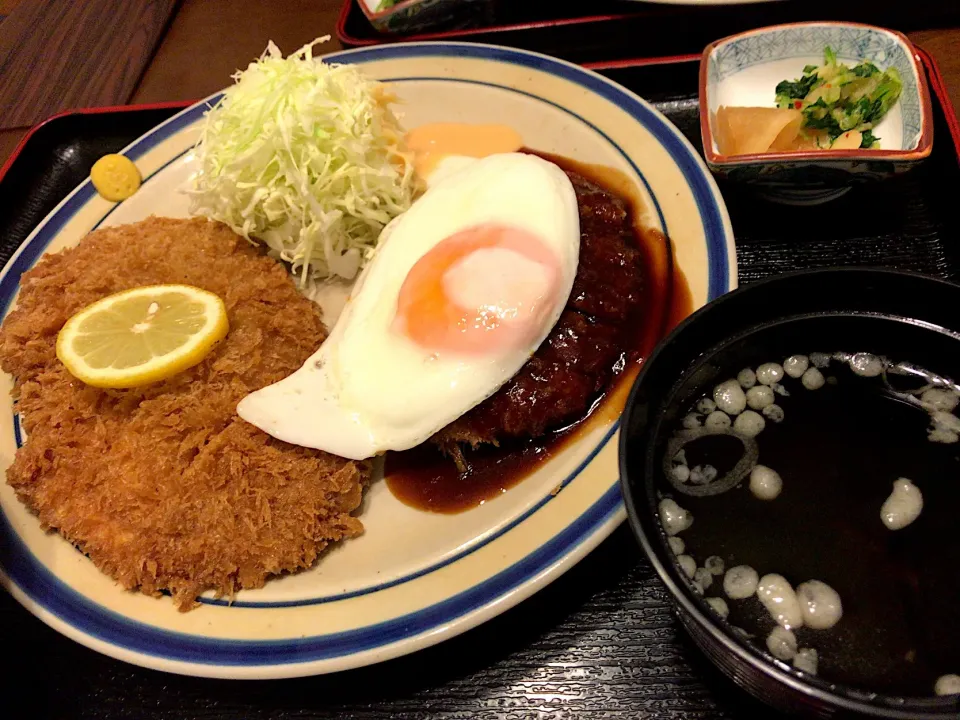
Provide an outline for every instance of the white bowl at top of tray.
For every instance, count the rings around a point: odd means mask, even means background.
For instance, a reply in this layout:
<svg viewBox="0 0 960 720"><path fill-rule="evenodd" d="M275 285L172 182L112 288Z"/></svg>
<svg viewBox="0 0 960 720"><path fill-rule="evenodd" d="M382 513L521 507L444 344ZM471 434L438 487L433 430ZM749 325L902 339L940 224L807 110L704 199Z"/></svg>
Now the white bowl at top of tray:
<svg viewBox="0 0 960 720"><path fill-rule="evenodd" d="M700 71L700 93L701 129L705 156L710 169L719 176L754 185L771 199L794 204L812 204L835 198L850 189L853 184L881 179L909 170L931 154L933 136L933 120L929 91L923 67L911 42L899 32L857 23L812 22L771 26L734 35L710 44L703 53ZM879 149L794 151L730 156L720 154L709 119L720 106L774 106L775 87L781 80L799 78L806 64L822 65L825 47L832 48L840 61L852 65L867 59L882 69L895 66L904 82L901 97L874 130L880 141Z"/></svg>
<svg viewBox="0 0 960 720"><path fill-rule="evenodd" d="M440 29L451 30L493 22L495 7L499 0L356 0L364 14L378 32L396 34L411 34Z"/></svg>

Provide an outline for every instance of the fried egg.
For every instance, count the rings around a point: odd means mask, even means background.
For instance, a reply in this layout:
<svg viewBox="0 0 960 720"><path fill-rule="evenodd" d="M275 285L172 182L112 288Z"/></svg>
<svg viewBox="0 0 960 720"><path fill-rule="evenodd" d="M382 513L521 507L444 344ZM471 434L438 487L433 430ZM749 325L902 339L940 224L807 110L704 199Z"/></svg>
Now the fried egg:
<svg viewBox="0 0 960 720"><path fill-rule="evenodd" d="M318 351L295 374L247 396L238 405L239 416L278 439L353 459L364 459L386 451L412 448L493 394L523 366L554 327L570 295L578 264L580 233L576 194L566 174L557 166L531 154L502 153L468 163L432 185L413 206L384 229L375 256L361 274L333 331Z"/></svg>

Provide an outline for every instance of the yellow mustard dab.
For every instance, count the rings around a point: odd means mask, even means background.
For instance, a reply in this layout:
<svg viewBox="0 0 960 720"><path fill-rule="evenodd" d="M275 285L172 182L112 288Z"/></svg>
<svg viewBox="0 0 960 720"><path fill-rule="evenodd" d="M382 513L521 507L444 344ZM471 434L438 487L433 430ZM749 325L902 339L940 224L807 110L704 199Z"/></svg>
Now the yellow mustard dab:
<svg viewBox="0 0 960 720"><path fill-rule="evenodd" d="M91 168L90 177L95 188L102 197L109 201L118 202L128 198L136 192L141 184L141 177L139 171L130 159L120 154L108 154L98 159Z"/></svg>

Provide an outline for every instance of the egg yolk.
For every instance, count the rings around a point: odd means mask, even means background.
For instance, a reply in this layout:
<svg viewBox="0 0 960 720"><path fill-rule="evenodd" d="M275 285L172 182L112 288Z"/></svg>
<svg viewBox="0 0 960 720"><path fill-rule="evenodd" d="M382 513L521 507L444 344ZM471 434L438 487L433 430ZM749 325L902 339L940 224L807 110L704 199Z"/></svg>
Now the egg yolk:
<svg viewBox="0 0 960 720"><path fill-rule="evenodd" d="M433 351L446 350L471 354L485 354L528 346L536 337L555 305L560 278L560 264L556 253L535 234L516 227L488 223L469 228L445 238L419 259L409 272L400 289L394 327L420 346Z"/></svg>

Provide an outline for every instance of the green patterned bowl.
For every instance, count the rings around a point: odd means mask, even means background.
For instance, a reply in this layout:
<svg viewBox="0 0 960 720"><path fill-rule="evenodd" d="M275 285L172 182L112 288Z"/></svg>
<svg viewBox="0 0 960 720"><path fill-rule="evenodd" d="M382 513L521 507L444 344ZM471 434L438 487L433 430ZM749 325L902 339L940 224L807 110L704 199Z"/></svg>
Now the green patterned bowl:
<svg viewBox="0 0 960 720"><path fill-rule="evenodd" d="M923 67L911 42L899 32L857 23L813 22L765 27L725 38L709 45L703 53L700 70L701 131L707 164L717 176L753 185L771 200L792 204L816 204L840 196L854 184L879 180L910 170L931 154L933 138L933 121L929 91ZM774 106L774 88L781 79L798 77L806 64L822 64L823 51L829 45L848 64L868 59L881 68L896 66L904 82L901 97L875 130L881 142L880 149L826 150L756 154L730 156L720 155L709 120L720 105Z"/></svg>

